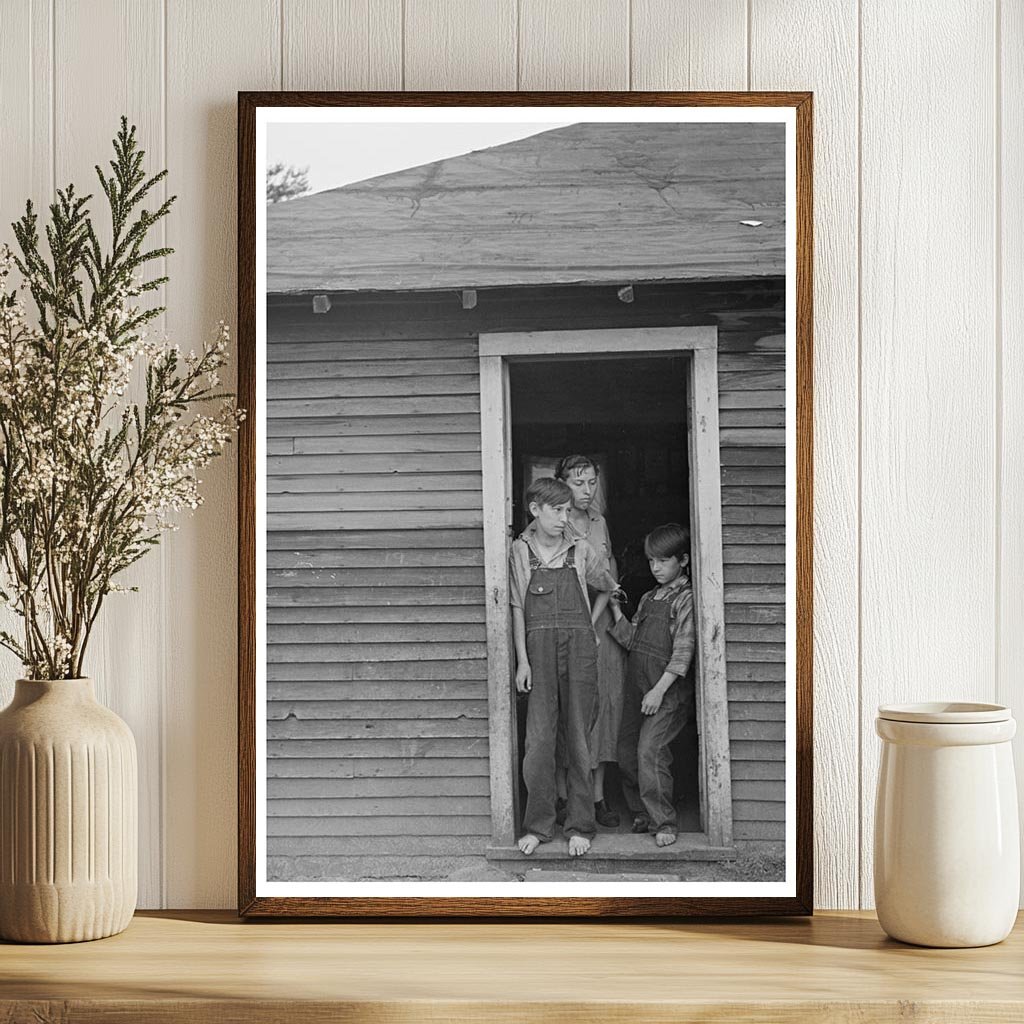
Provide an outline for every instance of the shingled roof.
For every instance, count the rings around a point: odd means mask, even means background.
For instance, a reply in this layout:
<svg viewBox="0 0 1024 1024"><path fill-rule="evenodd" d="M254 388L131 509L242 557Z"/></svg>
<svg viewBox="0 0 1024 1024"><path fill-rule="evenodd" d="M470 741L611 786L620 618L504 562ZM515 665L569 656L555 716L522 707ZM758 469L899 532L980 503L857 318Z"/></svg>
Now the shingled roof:
<svg viewBox="0 0 1024 1024"><path fill-rule="evenodd" d="M580 123L480 151L397 172L269 207L267 221L267 293L414 290L541 284L726 279L779 276L785 273L784 125L776 123Z"/></svg>

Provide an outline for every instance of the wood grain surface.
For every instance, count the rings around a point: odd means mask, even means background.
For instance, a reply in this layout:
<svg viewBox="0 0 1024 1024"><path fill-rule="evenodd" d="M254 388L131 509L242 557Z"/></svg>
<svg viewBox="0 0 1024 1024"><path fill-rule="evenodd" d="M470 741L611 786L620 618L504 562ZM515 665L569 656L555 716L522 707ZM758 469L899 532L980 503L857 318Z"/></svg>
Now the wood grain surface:
<svg viewBox="0 0 1024 1024"><path fill-rule="evenodd" d="M187 1021L191 1024L257 1021L360 1022L478 1021L513 1022L588 1020L644 1024L648 1022L726 1021L765 1024L788 1021L870 1024L911 1020L981 1024L1016 1021L1024 1014L1024 981L1018 968L1024 951L1021 927L1004 943L983 949L929 950L888 941L871 914L831 913L804 920L709 922L396 924L240 923L228 913L164 912L139 915L124 934L97 942L63 946L0 946L0 1018L9 1024L58 1019L69 1024L90 1024L94 1021Z"/></svg>
<svg viewBox="0 0 1024 1024"><path fill-rule="evenodd" d="M861 557L861 797L861 905L871 905L874 804L880 745L873 730L879 704L919 700L982 701L993 699L997 642L995 249L994 152L994 8L944 8L937 18L912 5L883 0L864 9L861 40L866 63L895 47L905 56L888 64L885 74L866 76L863 83L862 187L861 428ZM894 159L893 139L903 152L923 146L922 160ZM932 256L942 252L972 253L969 261L953 263ZM938 88L957 98L954 105L935 103L928 96ZM928 236L926 257L909 255L916 239ZM948 591L954 580L956 612L950 615ZM942 56L954 50L961 56L950 66ZM896 267L902 284L892 288Z"/></svg>

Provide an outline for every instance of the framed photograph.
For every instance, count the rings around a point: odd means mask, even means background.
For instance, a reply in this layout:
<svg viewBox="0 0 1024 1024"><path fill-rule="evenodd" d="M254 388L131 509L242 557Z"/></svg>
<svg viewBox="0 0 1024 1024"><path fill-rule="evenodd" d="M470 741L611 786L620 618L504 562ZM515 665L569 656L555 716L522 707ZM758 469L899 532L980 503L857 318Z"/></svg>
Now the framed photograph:
<svg viewBox="0 0 1024 1024"><path fill-rule="evenodd" d="M239 901L242 915L609 916L803 914L812 913L812 275L810 93L280 93L239 94L239 403L249 411L240 440Z"/></svg>

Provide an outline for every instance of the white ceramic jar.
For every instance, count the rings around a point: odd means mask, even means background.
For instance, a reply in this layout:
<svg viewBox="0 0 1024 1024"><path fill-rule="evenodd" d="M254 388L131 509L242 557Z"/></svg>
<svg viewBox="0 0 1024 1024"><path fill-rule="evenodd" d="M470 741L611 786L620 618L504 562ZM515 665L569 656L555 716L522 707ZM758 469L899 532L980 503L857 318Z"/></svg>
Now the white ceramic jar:
<svg viewBox="0 0 1024 1024"><path fill-rule="evenodd" d="M880 706L875 728L883 742L876 806L874 876L876 909L881 926L894 939L931 947L974 947L999 942L1009 934L1017 914L1019 894L1019 846L1018 813L1011 744L1017 726L1007 707L993 704L931 703Z"/></svg>

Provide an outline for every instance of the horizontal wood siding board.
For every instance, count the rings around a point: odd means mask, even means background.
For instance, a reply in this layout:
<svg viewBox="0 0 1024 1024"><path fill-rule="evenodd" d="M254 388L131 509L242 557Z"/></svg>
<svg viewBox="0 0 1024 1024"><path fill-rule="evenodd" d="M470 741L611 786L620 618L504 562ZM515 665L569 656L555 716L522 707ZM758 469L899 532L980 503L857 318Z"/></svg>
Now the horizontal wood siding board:
<svg viewBox="0 0 1024 1024"><path fill-rule="evenodd" d="M723 545L723 560L734 565L741 564L770 563L785 565L786 550L784 546L756 545L740 545Z"/></svg>
<svg viewBox="0 0 1024 1024"><path fill-rule="evenodd" d="M784 785L786 774L784 761L776 759L768 760L738 760L734 759L732 763L732 776L734 780L767 780L776 782Z"/></svg>
<svg viewBox="0 0 1024 1024"><path fill-rule="evenodd" d="M743 779L733 781L734 806L734 814L737 807L737 801L756 801L778 803L784 803L786 798L784 780Z"/></svg>
<svg viewBox="0 0 1024 1024"><path fill-rule="evenodd" d="M361 702L404 704L408 702L437 703L444 705L451 701L486 701L486 686L484 680L400 680L344 681L303 680L276 681L268 684L267 695L270 702L330 701L345 700L349 706ZM387 713L378 707L378 714L387 718ZM425 712L425 708L419 707L418 713Z"/></svg>
<svg viewBox="0 0 1024 1024"><path fill-rule="evenodd" d="M268 418L297 419L316 417L376 417L463 413L479 413L479 395L473 394L359 398L317 399L277 399L269 398L266 405Z"/></svg>
<svg viewBox="0 0 1024 1024"><path fill-rule="evenodd" d="M784 663L786 652L784 643L730 641L727 635L726 643L728 660L772 662Z"/></svg>
<svg viewBox="0 0 1024 1024"><path fill-rule="evenodd" d="M294 380L324 380L338 378L346 381L361 378L379 379L384 378L417 378L429 376L475 375L478 371L478 362L475 351L472 356L448 359L436 358L380 358L369 360L346 359L273 361L268 359L267 372L267 381L280 382ZM274 391L279 391L275 382ZM415 393L417 385L412 384ZM424 350L421 355L429 355Z"/></svg>
<svg viewBox="0 0 1024 1024"><path fill-rule="evenodd" d="M314 819L364 817L404 817L430 815L443 817L456 816L463 817L489 814L489 795L469 795L456 793L442 796L405 794L396 796L379 795L361 796L297 797L291 794L281 798L267 797L267 818L287 818L306 817Z"/></svg>
<svg viewBox="0 0 1024 1024"><path fill-rule="evenodd" d="M342 799L353 798L384 798L427 797L432 798L454 796L489 797L488 779L479 776L405 777L373 777L356 778L275 778L267 781L267 794L269 799L278 800L290 797ZM753 782L746 798L760 798L761 791Z"/></svg>
<svg viewBox="0 0 1024 1024"><path fill-rule="evenodd" d="M443 758L400 757L393 756L338 759L334 757L315 757L272 758L267 761L268 779L280 778L318 780L323 779L390 779L401 780L450 778L455 777L487 781L488 775L488 761L487 757Z"/></svg>
<svg viewBox="0 0 1024 1024"><path fill-rule="evenodd" d="M721 478L723 486L785 486L785 466L739 466L727 465L722 468Z"/></svg>
<svg viewBox="0 0 1024 1024"><path fill-rule="evenodd" d="M785 588L783 584L761 586L742 583L725 586L725 598L727 609L730 604L785 604Z"/></svg>
<svg viewBox="0 0 1024 1024"><path fill-rule="evenodd" d="M785 525L785 505L764 505L751 507L747 506L734 505L724 506L722 511L723 525L755 525L759 526L776 525Z"/></svg>
<svg viewBox="0 0 1024 1024"><path fill-rule="evenodd" d="M335 857L348 856L362 856L385 857L399 855L401 847L396 847L395 837L341 835L326 837L309 836L291 837L274 837L268 840L268 858L276 856ZM451 835L426 835L413 838L406 847L423 856L452 854L463 855L470 851L483 854L490 837L487 831L475 836Z"/></svg>
<svg viewBox="0 0 1024 1024"><path fill-rule="evenodd" d="M753 800L733 799L733 812L736 820L746 822L785 822L785 806L784 802L768 800Z"/></svg>
<svg viewBox="0 0 1024 1024"><path fill-rule="evenodd" d="M398 854L317 856L283 856L267 858L268 879L296 882L333 882L366 879L396 880L404 878L414 880L447 879L464 869L477 867L488 842L480 838L472 842L463 842L459 853L432 856L419 854L419 845L414 841L404 843Z"/></svg>
<svg viewBox="0 0 1024 1024"><path fill-rule="evenodd" d="M296 720L300 722L357 721L364 720L372 723L392 719L410 722L432 719L487 719L487 699L470 699L465 693L458 693L453 697L446 699L429 694L414 699L403 692L403 685L391 683L378 686L381 691L392 690L391 699L354 698L346 687L336 687L334 693L328 698L296 700L293 696L268 698L267 709L267 721Z"/></svg>
<svg viewBox="0 0 1024 1024"><path fill-rule="evenodd" d="M471 491L480 486L480 473L453 471L449 473L404 473L392 472L371 474L343 473L278 474L268 479L267 494L300 494L333 495L337 508L350 508L350 494L369 494L383 492L406 492L416 495L422 502L434 491Z"/></svg>
<svg viewBox="0 0 1024 1024"><path fill-rule="evenodd" d="M755 409L776 410L784 408L785 396L784 390L760 390L753 389L734 391L719 391L719 408L721 412L729 410L751 410Z"/></svg>
<svg viewBox="0 0 1024 1024"><path fill-rule="evenodd" d="M482 515L480 509L444 509L427 511L407 510L380 512L364 511L342 512L291 512L269 513L267 517L267 529L279 532L293 530L303 532L321 529L334 531L347 529L366 530L375 527L400 529L419 528L426 530L434 527L477 528L482 527Z"/></svg>
<svg viewBox="0 0 1024 1024"><path fill-rule="evenodd" d="M730 683L737 682L785 682L785 664L781 662L745 662L733 659L728 662L728 676Z"/></svg>
<svg viewBox="0 0 1024 1024"><path fill-rule="evenodd" d="M478 416L470 414L458 414L448 415L435 413L384 417L347 415L297 418L283 417L267 420L266 429L269 437L295 439L296 451L301 451L305 439L352 437L385 437L389 435L408 435L419 430L425 435L454 434L463 435L478 427Z"/></svg>
<svg viewBox="0 0 1024 1024"><path fill-rule="evenodd" d="M364 568L395 568L457 566L467 567L482 565L483 557L479 549L467 548L388 548L383 550L372 549L337 550L323 549L273 550L268 552L268 568L275 569Z"/></svg>
<svg viewBox="0 0 1024 1024"><path fill-rule="evenodd" d="M481 448L479 435L453 432L432 434L425 433L413 434L383 433L379 435L315 436L300 436L277 439L288 443L290 449L284 454L309 455L340 454L434 454L448 452L479 452Z"/></svg>
<svg viewBox="0 0 1024 1024"><path fill-rule="evenodd" d="M267 571L267 585L270 590L276 587L292 588L347 587L359 588L392 587L427 587L434 588L483 586L483 573L479 566L394 567L386 566L377 568L306 569L275 569Z"/></svg>
<svg viewBox="0 0 1024 1024"><path fill-rule="evenodd" d="M731 744L732 761L785 761L785 743L780 741L764 740L732 739Z"/></svg>
<svg viewBox="0 0 1024 1024"><path fill-rule="evenodd" d="M267 364L315 364L321 362L358 361L386 362L397 369L407 360L423 360L463 359L477 361L478 345L475 338L428 337L395 339L387 336L387 326L377 326L383 336L379 338L352 339L324 337L341 333L330 324L326 329L311 323L298 324L292 331L282 328L273 315L270 319L271 335L267 350ZM280 372L267 372L270 379L281 376ZM440 333L449 334L443 327Z"/></svg>
<svg viewBox="0 0 1024 1024"><path fill-rule="evenodd" d="M343 377L339 376L309 379L301 378L286 378L269 382L268 389L275 402L285 402L290 399L300 400L325 398L412 397L423 395L474 395L478 393L479 382L477 374L459 374L455 375L436 374L415 376L369 376ZM296 406L302 406L304 402L298 401Z"/></svg>
<svg viewBox="0 0 1024 1024"><path fill-rule="evenodd" d="M439 453L408 453L388 454L366 453L333 455L329 454L274 456L267 459L267 477L282 476L338 474L404 474L425 473L432 474L465 473L479 474L481 470L480 454L473 452L443 452Z"/></svg>
<svg viewBox="0 0 1024 1024"><path fill-rule="evenodd" d="M269 624L268 629L268 643L391 643L398 645L413 642L481 642L485 640L485 630L483 624L471 623L442 624L434 623L421 623L405 624L388 623L379 625L367 624L346 625L317 623L294 623L290 624Z"/></svg>
<svg viewBox="0 0 1024 1024"><path fill-rule="evenodd" d="M270 719L267 724L267 735L269 740L338 740L380 738L411 740L442 738L473 739L488 735L486 720L457 717L453 719L435 719L427 718L407 719L325 720L301 720L292 714L283 720ZM762 730L750 728L751 738L759 738ZM768 727L770 723L736 723Z"/></svg>
<svg viewBox="0 0 1024 1024"><path fill-rule="evenodd" d="M728 628L730 624L739 623L784 623L786 610L784 604L776 604L734 603L726 605L725 620Z"/></svg>
<svg viewBox="0 0 1024 1024"><path fill-rule="evenodd" d="M335 531L288 531L268 532L268 550L322 549L328 551L363 549L378 551L403 550L414 548L430 548L479 550L482 546L482 529L402 529L384 530L378 529Z"/></svg>
<svg viewBox="0 0 1024 1024"><path fill-rule="evenodd" d="M780 680L739 681L730 678L728 688L730 707L747 702L755 702L759 707L764 707L769 703L784 703L786 698L785 682Z"/></svg>
<svg viewBox="0 0 1024 1024"><path fill-rule="evenodd" d="M332 644L328 643L306 644L277 643L268 645L268 663L279 663L296 664L302 662L384 662L411 658L425 661L434 660L459 660L482 659L486 657L486 644L446 642L430 643L410 643L400 644Z"/></svg>
<svg viewBox="0 0 1024 1024"><path fill-rule="evenodd" d="M768 524L764 525L744 524L723 526L723 544L743 544L748 545L755 544L784 545L786 540L786 530L784 524Z"/></svg>
<svg viewBox="0 0 1024 1024"><path fill-rule="evenodd" d="M720 453L721 462L723 466L785 466L785 448L771 445L760 446L722 445Z"/></svg>
<svg viewBox="0 0 1024 1024"><path fill-rule="evenodd" d="M376 737L360 739L296 739L268 740L267 746L268 758L394 758L398 760L417 757L432 758L479 758L487 754L487 738L420 737L397 740Z"/></svg>
<svg viewBox="0 0 1024 1024"><path fill-rule="evenodd" d="M268 624L307 623L334 623L343 624L366 623L380 624L409 623L478 623L484 621L484 611L480 606L438 605L428 603L423 605L387 606L380 605L368 607L316 605L277 607L268 608Z"/></svg>
<svg viewBox="0 0 1024 1024"><path fill-rule="evenodd" d="M754 697L750 699L741 701L734 699L730 692L729 709L729 718L731 722L758 723L785 723L786 709L784 701L780 700L768 700L763 697L759 698Z"/></svg>
<svg viewBox="0 0 1024 1024"><path fill-rule="evenodd" d="M723 446L732 445L743 447L761 447L776 448L785 445L785 430L781 428L728 427L720 429L720 442Z"/></svg>
<svg viewBox="0 0 1024 1024"><path fill-rule="evenodd" d="M772 642L785 643L786 629L785 624L767 624L727 623L726 630L728 639L737 642Z"/></svg>
<svg viewBox="0 0 1024 1024"><path fill-rule="evenodd" d="M407 492L379 491L381 492L332 494L305 493L294 494L269 493L267 497L268 515L281 515L306 510L310 512L363 511L397 512L409 510L418 511L457 511L476 512L482 508L482 499L479 491L433 491L423 492L411 491Z"/></svg>
<svg viewBox="0 0 1024 1024"><path fill-rule="evenodd" d="M746 409L727 408L720 410L719 419L721 428L784 428L786 422L784 409L766 409L762 408Z"/></svg>
<svg viewBox="0 0 1024 1024"><path fill-rule="evenodd" d="M781 720L772 721L729 720L729 732L731 740L740 740L763 741L772 740L785 741L785 722Z"/></svg>
<svg viewBox="0 0 1024 1024"><path fill-rule="evenodd" d="M486 680L486 659L460 660L416 661L400 660L385 662L333 662L268 665L267 670L269 682L296 680L307 681L425 681Z"/></svg>
<svg viewBox="0 0 1024 1024"><path fill-rule="evenodd" d="M724 569L725 582L728 588L729 584L772 584L785 585L785 564L741 564L725 564ZM766 598L766 603L770 603L770 598ZM766 595L773 592L766 590Z"/></svg>
<svg viewBox="0 0 1024 1024"><path fill-rule="evenodd" d="M478 836L486 833L490 819L484 815L433 815L398 817L388 815L381 817L358 817L352 816L327 818L289 817L269 818L267 822L268 841L271 837L313 837L318 838L368 836Z"/></svg>
<svg viewBox="0 0 1024 1024"><path fill-rule="evenodd" d="M786 837L786 827L784 821L737 821L734 828L734 838L741 841L783 841Z"/></svg>

